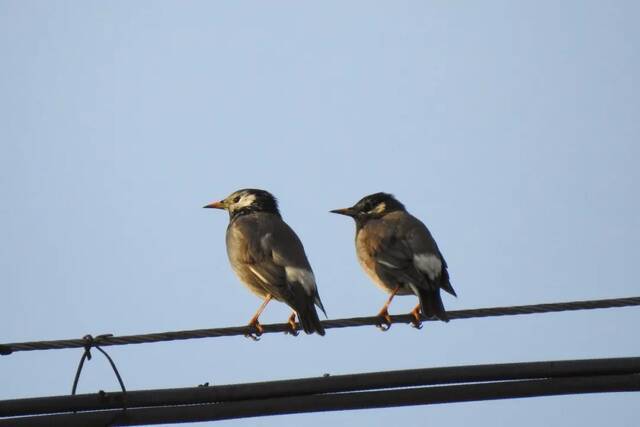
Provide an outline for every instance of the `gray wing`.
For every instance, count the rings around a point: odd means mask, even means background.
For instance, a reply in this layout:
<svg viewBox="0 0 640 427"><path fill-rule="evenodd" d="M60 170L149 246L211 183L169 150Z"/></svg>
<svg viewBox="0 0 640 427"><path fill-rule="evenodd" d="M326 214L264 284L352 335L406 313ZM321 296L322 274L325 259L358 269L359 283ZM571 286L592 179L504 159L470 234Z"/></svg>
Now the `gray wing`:
<svg viewBox="0 0 640 427"><path fill-rule="evenodd" d="M264 251L270 254L269 262L284 271L284 275L288 286L301 286L309 296L313 296L317 293L317 289L314 275L307 258L302 244L295 232L282 220L273 224L273 229L263 235L261 241L261 245Z"/></svg>
<svg viewBox="0 0 640 427"><path fill-rule="evenodd" d="M433 289L440 287L440 279L446 268L446 264L439 251L435 241L424 224L412 216L405 213L401 220L390 221L384 225L384 237L381 241L375 254L377 273L384 278L403 283L412 284L420 288Z"/></svg>
<svg viewBox="0 0 640 427"><path fill-rule="evenodd" d="M277 299L285 302L295 309L299 309L301 298L305 295L313 300L317 299L318 305L322 308L317 292L315 278L308 261L301 242L295 233L281 218L271 215L256 215L253 224L248 224L244 227L243 234L249 234L247 239L250 243L246 245L246 256L244 260L246 267L254 278L266 291Z"/></svg>
<svg viewBox="0 0 640 427"><path fill-rule="evenodd" d="M457 296L455 291L450 282L447 263L440 251L435 241L427 227L420 221L413 216L409 215L412 219L410 228L407 234L407 239L414 255L413 262L415 267L427 277L427 282L433 287L439 287L453 296Z"/></svg>

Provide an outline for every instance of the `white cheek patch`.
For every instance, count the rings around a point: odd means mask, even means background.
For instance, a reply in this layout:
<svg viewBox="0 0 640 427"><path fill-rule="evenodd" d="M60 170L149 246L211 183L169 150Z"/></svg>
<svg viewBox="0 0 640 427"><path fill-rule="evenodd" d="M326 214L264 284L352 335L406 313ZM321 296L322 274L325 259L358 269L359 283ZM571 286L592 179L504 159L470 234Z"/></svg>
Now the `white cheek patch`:
<svg viewBox="0 0 640 427"><path fill-rule="evenodd" d="M368 213L375 214L380 214L384 212L385 212L386 207L386 203L382 202L375 207L375 208L368 212Z"/></svg>
<svg viewBox="0 0 640 427"><path fill-rule="evenodd" d="M256 198L254 194L246 194L242 196L240 200L232 205L231 206L232 210L238 210L248 206L252 205Z"/></svg>
<svg viewBox="0 0 640 427"><path fill-rule="evenodd" d="M416 254L413 258L413 262L416 268L427 275L431 281L435 279L435 278L441 274L442 268L442 262L439 257L433 254Z"/></svg>
<svg viewBox="0 0 640 427"><path fill-rule="evenodd" d="M250 266L249 267L250 271L263 282L266 284L270 284L269 283L264 276L263 276L254 268Z"/></svg>
<svg viewBox="0 0 640 427"><path fill-rule="evenodd" d="M288 281L292 283L300 283L304 289L307 294L311 296L316 292L316 285L315 278L313 272L305 269L292 267L285 267L285 271L286 275Z"/></svg>

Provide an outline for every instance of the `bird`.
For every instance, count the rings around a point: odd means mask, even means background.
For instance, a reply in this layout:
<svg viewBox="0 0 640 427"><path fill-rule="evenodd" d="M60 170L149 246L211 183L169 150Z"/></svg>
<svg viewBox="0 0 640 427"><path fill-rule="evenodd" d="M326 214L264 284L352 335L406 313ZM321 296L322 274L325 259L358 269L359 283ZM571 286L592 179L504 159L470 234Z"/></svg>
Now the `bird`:
<svg viewBox="0 0 640 427"><path fill-rule="evenodd" d="M450 282L447 264L429 230L422 222L407 211L404 205L389 193L380 192L363 197L352 207L332 210L330 212L351 217L355 220L356 228L355 246L358 260L365 272L375 284L391 295L377 315L381 321L377 326L383 330L388 330L391 324L388 308L395 295L416 295L420 302L411 312L413 327L421 328L421 319L420 312L427 318L436 318L446 322L449 320L440 295L440 289L454 296L457 295Z"/></svg>
<svg viewBox="0 0 640 427"><path fill-rule="evenodd" d="M297 335L296 314L304 331L308 334L315 332L322 336L326 334L315 307L316 305L326 316L326 312L320 298L317 288L315 277L299 238L289 225L282 219L276 198L268 191L248 188L235 191L223 200L208 204L203 207L228 210L229 222L226 232L226 248L231 267L242 283L253 293L264 300L250 321L248 326L256 330L256 335L248 334L250 338L256 339L265 331L258 318L272 299L286 303L293 311L287 322L293 335Z"/></svg>

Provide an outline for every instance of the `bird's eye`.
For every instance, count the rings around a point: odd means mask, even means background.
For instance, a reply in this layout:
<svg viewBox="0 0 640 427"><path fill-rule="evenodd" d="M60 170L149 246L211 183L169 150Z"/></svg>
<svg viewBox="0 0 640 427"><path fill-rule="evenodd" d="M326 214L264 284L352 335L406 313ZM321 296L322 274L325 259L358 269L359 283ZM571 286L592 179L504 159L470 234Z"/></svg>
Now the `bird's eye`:
<svg viewBox="0 0 640 427"><path fill-rule="evenodd" d="M236 196L233 200L233 203L237 203L239 202L241 197L240 196Z"/></svg>

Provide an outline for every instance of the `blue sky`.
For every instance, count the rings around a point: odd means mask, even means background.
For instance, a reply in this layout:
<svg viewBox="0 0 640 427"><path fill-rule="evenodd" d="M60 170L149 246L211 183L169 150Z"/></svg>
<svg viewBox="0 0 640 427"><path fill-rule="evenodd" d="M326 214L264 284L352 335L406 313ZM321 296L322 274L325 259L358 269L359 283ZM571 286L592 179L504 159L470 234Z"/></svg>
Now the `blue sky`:
<svg viewBox="0 0 640 427"><path fill-rule="evenodd" d="M378 190L392 192L429 226L449 264L452 282L460 298L443 297L448 310L640 295L635 275L640 237L637 193L640 125L638 2L583 1L386 2L26 1L0 1L0 278L4 290L0 305L0 342L77 338L89 333L128 334L246 324L260 302L239 284L228 265L224 245L227 215L200 207L245 186L268 189L279 198L284 218L300 235L315 272L321 296L330 318L375 315L386 298L359 269L353 246L354 225L348 219L327 213ZM451 365L640 355L640 343L633 339L640 316L637 308L430 323L420 331L399 324L386 334L371 328L329 330L326 337L269 335L256 344L241 337L109 348L129 390L246 382L322 375ZM319 425L467 425L471 418L478 424L536 426L558 418L567 426L631 425L638 395L619 394L544 398L236 420L218 423L231 426ZM0 359L0 399L69 393L81 350L20 353ZM108 364L98 356L85 367L78 392L118 389ZM284 321L290 312L283 304L270 304L262 319L266 323ZM390 313L408 312L416 300L406 296L395 300Z"/></svg>

